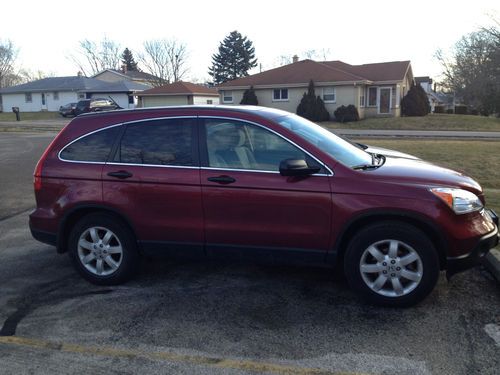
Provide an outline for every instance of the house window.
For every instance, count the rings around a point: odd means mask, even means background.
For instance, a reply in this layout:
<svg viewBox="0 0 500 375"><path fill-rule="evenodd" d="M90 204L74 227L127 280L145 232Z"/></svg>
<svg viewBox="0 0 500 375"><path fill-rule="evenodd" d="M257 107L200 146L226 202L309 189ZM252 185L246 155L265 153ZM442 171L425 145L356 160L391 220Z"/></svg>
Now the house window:
<svg viewBox="0 0 500 375"><path fill-rule="evenodd" d="M335 103L336 101L336 97L335 88L333 87L326 87L324 88L323 89L323 101L326 103Z"/></svg>
<svg viewBox="0 0 500 375"><path fill-rule="evenodd" d="M360 107L365 107L365 97L366 96L362 95L360 97Z"/></svg>
<svg viewBox="0 0 500 375"><path fill-rule="evenodd" d="M25 93L25 102L27 103L31 103L32 101L32 93Z"/></svg>
<svg viewBox="0 0 500 375"><path fill-rule="evenodd" d="M233 92L231 91L222 91L223 103L233 103Z"/></svg>
<svg viewBox="0 0 500 375"><path fill-rule="evenodd" d="M368 90L368 106L372 107L377 105L377 87L370 87Z"/></svg>
<svg viewBox="0 0 500 375"><path fill-rule="evenodd" d="M288 89L274 89L273 92L273 101L287 101L288 99Z"/></svg>
<svg viewBox="0 0 500 375"><path fill-rule="evenodd" d="M55 100L59 100L59 92L55 91L54 93L53 91L53 99Z"/></svg>
<svg viewBox="0 0 500 375"><path fill-rule="evenodd" d="M207 104L211 104L209 105L213 104L213 100L207 100Z"/></svg>
<svg viewBox="0 0 500 375"><path fill-rule="evenodd" d="M79 94L78 95L78 100L81 100L85 99L85 94L81 93Z"/></svg>
<svg viewBox="0 0 500 375"><path fill-rule="evenodd" d="M132 95L128 95L128 104L134 104L134 96Z"/></svg>

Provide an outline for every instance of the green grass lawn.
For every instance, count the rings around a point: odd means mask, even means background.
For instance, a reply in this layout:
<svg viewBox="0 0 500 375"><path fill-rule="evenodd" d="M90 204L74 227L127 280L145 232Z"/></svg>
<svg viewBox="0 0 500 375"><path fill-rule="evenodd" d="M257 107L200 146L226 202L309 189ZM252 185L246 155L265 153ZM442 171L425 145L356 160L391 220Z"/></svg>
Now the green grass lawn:
<svg viewBox="0 0 500 375"><path fill-rule="evenodd" d="M332 122L327 122L319 123L323 126L333 129L379 129L410 130L445 130L468 131L500 131L500 118L466 115L430 114L423 117L408 117L370 118L355 122L344 123Z"/></svg>
<svg viewBox="0 0 500 375"><path fill-rule="evenodd" d="M457 140L397 139L366 139L360 140L356 139L356 141L367 144L377 146L393 149L415 155L423 159L445 167L464 172L478 181L484 189L488 207L493 208L496 212L500 212L500 141L477 141L469 140L465 141Z"/></svg>
<svg viewBox="0 0 500 375"><path fill-rule="evenodd" d="M57 112L21 112L20 117L21 121L26 120L46 120L59 119L64 118ZM0 122L3 121L8 122L12 121L16 121L16 117L14 113L10 112L0 112Z"/></svg>

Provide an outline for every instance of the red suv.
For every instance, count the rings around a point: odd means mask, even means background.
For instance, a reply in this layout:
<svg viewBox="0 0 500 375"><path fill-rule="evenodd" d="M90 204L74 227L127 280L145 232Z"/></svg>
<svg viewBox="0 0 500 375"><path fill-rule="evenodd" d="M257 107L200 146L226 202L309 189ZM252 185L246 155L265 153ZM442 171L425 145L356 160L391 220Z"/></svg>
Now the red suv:
<svg viewBox="0 0 500 375"><path fill-rule="evenodd" d="M478 183L463 174L416 159L369 153L313 123L287 112L257 107L204 107L188 106L120 111L79 116L64 128L44 153L36 167L34 181L37 208L30 216L31 233L36 239L56 246L59 253L69 252L76 268L85 279L97 284L114 284L127 281L137 269L141 255L154 253L185 257L196 256L222 258L233 256L331 267L345 274L351 286L373 303L396 306L408 306L422 300L435 286L440 270L446 269L448 276L469 267L498 243L498 217L484 206L484 195Z"/></svg>

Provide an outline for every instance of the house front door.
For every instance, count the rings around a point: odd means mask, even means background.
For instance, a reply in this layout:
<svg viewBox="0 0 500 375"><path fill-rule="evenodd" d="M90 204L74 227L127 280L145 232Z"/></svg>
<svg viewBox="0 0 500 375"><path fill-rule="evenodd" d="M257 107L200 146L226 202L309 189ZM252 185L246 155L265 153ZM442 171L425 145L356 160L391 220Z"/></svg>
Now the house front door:
<svg viewBox="0 0 500 375"><path fill-rule="evenodd" d="M42 111L46 111L47 109L47 98L45 93L41 93L41 109Z"/></svg>
<svg viewBox="0 0 500 375"><path fill-rule="evenodd" d="M379 114L389 114L391 111L391 90L393 90L389 87L390 88L380 88L379 103Z"/></svg>

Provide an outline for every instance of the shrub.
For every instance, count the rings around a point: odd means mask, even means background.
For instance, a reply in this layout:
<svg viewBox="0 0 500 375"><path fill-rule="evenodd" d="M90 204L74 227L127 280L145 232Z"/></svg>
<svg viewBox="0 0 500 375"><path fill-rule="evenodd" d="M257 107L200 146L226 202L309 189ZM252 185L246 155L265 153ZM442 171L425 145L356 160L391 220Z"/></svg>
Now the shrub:
<svg viewBox="0 0 500 375"><path fill-rule="evenodd" d="M467 107L463 105L459 105L455 106L455 114L463 114L461 115L467 114Z"/></svg>
<svg viewBox="0 0 500 375"><path fill-rule="evenodd" d="M453 114L454 113L453 109L447 109L446 112L448 114Z"/></svg>
<svg viewBox="0 0 500 375"><path fill-rule="evenodd" d="M412 85L406 96L402 99L401 104L401 108L403 116L423 116L427 115L430 111L430 107L427 95L422 87L418 84L412 84Z"/></svg>
<svg viewBox="0 0 500 375"><path fill-rule="evenodd" d="M342 123L347 122L358 121L359 119L359 114L357 109L353 104L346 106L343 105L337 108L334 112L335 120Z"/></svg>
<svg viewBox="0 0 500 375"><path fill-rule="evenodd" d="M323 101L320 97L315 95L314 84L311 79L308 89L307 93L304 93L303 97L300 103L297 108L296 112L298 115L313 121L321 122L322 121L328 121L330 118L330 114L326 109Z"/></svg>
<svg viewBox="0 0 500 375"><path fill-rule="evenodd" d="M434 113L439 113L441 114L445 112L444 110L444 106L435 106L434 109Z"/></svg>
<svg viewBox="0 0 500 375"><path fill-rule="evenodd" d="M240 104L245 105L258 105L258 101L257 97L253 88L253 86L252 85L249 89L245 90L241 102L240 100Z"/></svg>

